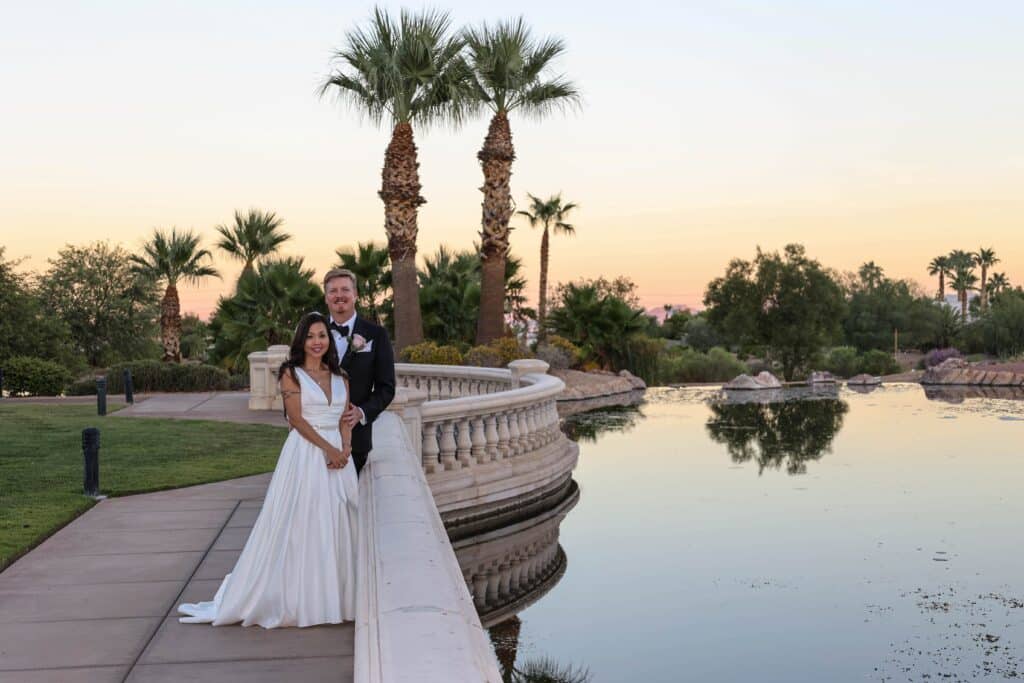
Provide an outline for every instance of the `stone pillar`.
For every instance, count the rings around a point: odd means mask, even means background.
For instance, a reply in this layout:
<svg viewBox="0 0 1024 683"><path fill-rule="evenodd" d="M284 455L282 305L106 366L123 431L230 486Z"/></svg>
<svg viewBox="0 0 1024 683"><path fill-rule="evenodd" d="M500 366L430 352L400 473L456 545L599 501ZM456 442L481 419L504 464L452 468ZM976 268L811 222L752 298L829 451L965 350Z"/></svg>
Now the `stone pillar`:
<svg viewBox="0 0 1024 683"><path fill-rule="evenodd" d="M422 462L423 448L423 440L421 407L427 399L427 390L398 387L394 398L387 410L397 413L403 421L418 462Z"/></svg>
<svg viewBox="0 0 1024 683"><path fill-rule="evenodd" d="M520 381L523 376L527 374L546 374L549 368L549 364L544 361L536 359L521 359L510 362L508 365L512 375L512 388L516 388L520 386Z"/></svg>

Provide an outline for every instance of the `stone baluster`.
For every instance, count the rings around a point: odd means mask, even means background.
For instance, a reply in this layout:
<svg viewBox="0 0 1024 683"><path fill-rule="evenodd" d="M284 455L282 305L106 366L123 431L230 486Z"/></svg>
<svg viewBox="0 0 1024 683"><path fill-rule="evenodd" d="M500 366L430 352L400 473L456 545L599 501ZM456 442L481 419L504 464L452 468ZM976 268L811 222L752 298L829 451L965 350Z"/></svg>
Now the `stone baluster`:
<svg viewBox="0 0 1024 683"><path fill-rule="evenodd" d="M484 426L484 434L486 441L486 447L487 461L494 461L499 459L500 453L498 445L499 439L496 416L492 414L487 415L483 418Z"/></svg>
<svg viewBox="0 0 1024 683"><path fill-rule="evenodd" d="M510 588L514 593L518 593L524 587L523 582L523 575L524 565L522 560L523 558L517 553L513 560L513 564L511 574Z"/></svg>
<svg viewBox="0 0 1024 683"><path fill-rule="evenodd" d="M528 439L531 451L539 448L542 444L542 436L539 431L537 418L538 408L536 405L530 405L526 411L526 421L529 435Z"/></svg>
<svg viewBox="0 0 1024 683"><path fill-rule="evenodd" d="M441 437L439 446L440 450L440 461L441 465L444 470L454 470L459 468L459 463L456 459L457 447L454 434L455 428L454 420L446 420L441 423Z"/></svg>
<svg viewBox="0 0 1024 683"><path fill-rule="evenodd" d="M520 408L517 412L517 419L520 432L520 453L523 454L528 453L532 450L531 445L530 434L526 416L527 410L526 408Z"/></svg>
<svg viewBox="0 0 1024 683"><path fill-rule="evenodd" d="M487 573L487 585L485 595L485 604L491 606L497 606L500 602L499 592L500 582L500 574L496 567L492 566Z"/></svg>
<svg viewBox="0 0 1024 683"><path fill-rule="evenodd" d="M509 427L509 417L505 412L500 412L495 416L498 424L498 445L499 459L505 459L512 456L511 435Z"/></svg>
<svg viewBox="0 0 1024 683"><path fill-rule="evenodd" d="M488 461L489 457L487 451L487 440L485 434L484 421L482 417L477 416L470 419L471 437L471 452L474 464L481 464Z"/></svg>
<svg viewBox="0 0 1024 683"><path fill-rule="evenodd" d="M427 474L439 471L439 446L437 436L437 423L424 423L422 427L422 459L424 470Z"/></svg>
<svg viewBox="0 0 1024 683"><path fill-rule="evenodd" d="M488 580L486 573L482 572L474 574L472 579L473 583L472 593L475 606L479 609L484 608L486 603L486 599Z"/></svg>
<svg viewBox="0 0 1024 683"><path fill-rule="evenodd" d="M505 415L508 422L509 435L509 457L513 457L522 453L520 438L520 433L518 417L514 410L509 410Z"/></svg>
<svg viewBox="0 0 1024 683"><path fill-rule="evenodd" d="M506 599L511 596L511 564L507 559L499 565L500 582L499 585L499 597L502 599Z"/></svg>
<svg viewBox="0 0 1024 683"><path fill-rule="evenodd" d="M456 438L457 452L456 457L462 467L469 467L473 464L472 453L473 442L470 434L472 418L463 418L458 420L457 425L457 440Z"/></svg>

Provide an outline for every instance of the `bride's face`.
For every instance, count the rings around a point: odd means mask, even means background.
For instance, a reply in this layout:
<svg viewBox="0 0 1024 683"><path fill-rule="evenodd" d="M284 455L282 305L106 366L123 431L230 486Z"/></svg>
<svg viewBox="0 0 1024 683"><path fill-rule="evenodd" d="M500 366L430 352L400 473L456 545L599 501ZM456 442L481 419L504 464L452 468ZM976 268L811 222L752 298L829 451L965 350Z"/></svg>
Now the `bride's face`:
<svg viewBox="0 0 1024 683"><path fill-rule="evenodd" d="M327 326L322 322L315 322L310 327L305 341L304 350L308 359L320 361L329 348L329 340Z"/></svg>

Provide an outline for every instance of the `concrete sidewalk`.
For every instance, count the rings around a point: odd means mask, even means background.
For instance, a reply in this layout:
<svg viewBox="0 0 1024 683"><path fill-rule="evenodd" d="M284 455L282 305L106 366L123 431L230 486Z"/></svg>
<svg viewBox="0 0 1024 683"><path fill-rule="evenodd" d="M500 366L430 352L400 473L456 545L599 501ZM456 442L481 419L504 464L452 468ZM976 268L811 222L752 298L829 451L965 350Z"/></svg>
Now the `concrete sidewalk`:
<svg viewBox="0 0 1024 683"><path fill-rule="evenodd" d="M136 417L196 419L281 426L288 426L281 411L253 410L248 409L249 392L205 392L203 393L178 393L148 394L133 404L110 414L115 417Z"/></svg>
<svg viewBox="0 0 1024 683"><path fill-rule="evenodd" d="M268 630L258 627L187 625L177 623L177 604L211 599L224 575L232 569L258 513L271 474L266 474L213 484L102 501L0 574L0 682L61 682L236 681L352 681L353 624Z"/></svg>

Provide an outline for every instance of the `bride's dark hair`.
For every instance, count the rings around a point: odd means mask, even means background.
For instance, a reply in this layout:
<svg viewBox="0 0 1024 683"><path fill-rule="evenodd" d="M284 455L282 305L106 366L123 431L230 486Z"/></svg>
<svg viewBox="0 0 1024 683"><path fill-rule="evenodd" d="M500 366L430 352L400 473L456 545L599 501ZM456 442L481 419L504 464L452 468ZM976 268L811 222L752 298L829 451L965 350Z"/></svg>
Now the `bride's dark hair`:
<svg viewBox="0 0 1024 683"><path fill-rule="evenodd" d="M328 320L323 314L314 311L304 315L297 326L290 348L288 359L281 364L278 374L279 381L287 370L294 381L299 382L295 369L304 365L306 355L305 350L305 342L311 327L318 322L326 327L329 347L323 358L332 374L346 376L345 372L340 367L335 341L328 325Z"/></svg>

